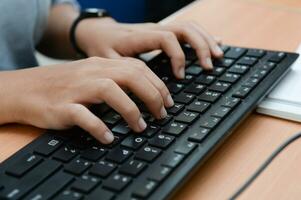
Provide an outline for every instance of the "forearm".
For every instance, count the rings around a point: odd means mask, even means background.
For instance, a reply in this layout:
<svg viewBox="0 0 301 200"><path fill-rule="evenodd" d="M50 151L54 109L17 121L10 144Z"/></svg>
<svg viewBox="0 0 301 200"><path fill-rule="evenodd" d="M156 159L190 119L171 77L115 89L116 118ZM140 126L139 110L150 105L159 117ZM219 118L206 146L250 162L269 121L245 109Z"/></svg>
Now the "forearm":
<svg viewBox="0 0 301 200"><path fill-rule="evenodd" d="M51 8L46 29L42 39L37 48L44 54L52 57L64 59L76 58L76 53L72 47L70 42L69 35L72 24L76 18L80 14L72 5L66 4L58 4Z"/></svg>

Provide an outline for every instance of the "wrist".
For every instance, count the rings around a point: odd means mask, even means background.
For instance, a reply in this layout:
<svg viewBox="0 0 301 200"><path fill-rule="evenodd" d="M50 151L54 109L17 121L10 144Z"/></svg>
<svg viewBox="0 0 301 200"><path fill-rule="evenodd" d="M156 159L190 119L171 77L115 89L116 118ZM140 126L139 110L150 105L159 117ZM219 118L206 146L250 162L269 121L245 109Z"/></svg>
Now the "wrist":
<svg viewBox="0 0 301 200"><path fill-rule="evenodd" d="M10 80L14 80L11 74L15 72L10 72L6 71L8 72L1 72L0 75L0 86L1 84L0 91L0 118L0 124L4 124L18 122L18 118L16 110L17 106L18 106L16 102L15 101L19 98L15 98L14 94L19 93L16 89L17 88L11 88L15 85L14 83L10 83Z"/></svg>
<svg viewBox="0 0 301 200"><path fill-rule="evenodd" d="M75 39L78 47L87 55L91 55L90 51L91 52L93 52L93 49L96 48L95 44L95 40L97 40L98 39L92 36L96 34L91 34L96 31L101 31L100 29L106 26L104 25L115 23L117 22L112 18L110 17L103 17L101 18L91 18L85 19L79 22L75 30ZM100 27L102 27L101 28L97 28Z"/></svg>

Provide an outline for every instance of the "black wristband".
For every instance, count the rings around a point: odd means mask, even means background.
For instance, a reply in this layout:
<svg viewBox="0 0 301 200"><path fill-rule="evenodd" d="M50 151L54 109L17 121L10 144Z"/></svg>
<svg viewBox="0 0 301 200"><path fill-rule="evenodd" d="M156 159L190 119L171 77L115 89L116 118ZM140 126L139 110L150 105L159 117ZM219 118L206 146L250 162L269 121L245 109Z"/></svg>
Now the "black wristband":
<svg viewBox="0 0 301 200"><path fill-rule="evenodd" d="M80 21L81 21L88 18L98 18L110 16L106 10L93 8L89 8L81 12L81 13L73 23L70 29L69 39L72 46L77 53L79 58L87 57L87 54L82 50L80 48L77 43L76 38L76 29Z"/></svg>

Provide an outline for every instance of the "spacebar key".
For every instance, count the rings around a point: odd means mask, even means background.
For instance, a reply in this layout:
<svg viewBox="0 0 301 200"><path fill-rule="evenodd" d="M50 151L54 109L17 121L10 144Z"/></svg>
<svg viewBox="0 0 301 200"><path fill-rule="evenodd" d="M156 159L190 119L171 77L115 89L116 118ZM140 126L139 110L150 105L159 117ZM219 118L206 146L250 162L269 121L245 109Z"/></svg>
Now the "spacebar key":
<svg viewBox="0 0 301 200"><path fill-rule="evenodd" d="M48 161L43 162L32 171L27 174L19 181L17 185L11 186L6 188L0 192L0 199L12 199L16 200L21 198L40 183L42 181L57 170L60 166L61 164L55 161L51 160L46 160Z"/></svg>

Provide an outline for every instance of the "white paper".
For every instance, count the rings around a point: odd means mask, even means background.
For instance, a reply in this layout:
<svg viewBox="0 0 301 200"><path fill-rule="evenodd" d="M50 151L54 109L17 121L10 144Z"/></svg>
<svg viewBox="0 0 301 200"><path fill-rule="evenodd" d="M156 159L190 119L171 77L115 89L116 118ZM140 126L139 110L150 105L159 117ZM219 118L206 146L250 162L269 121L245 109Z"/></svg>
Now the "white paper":
<svg viewBox="0 0 301 200"><path fill-rule="evenodd" d="M290 71L277 86L268 96L257 108L257 112L283 118L301 122L301 58L299 57L292 66ZM297 50L297 53L301 54L301 44Z"/></svg>

